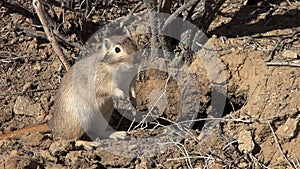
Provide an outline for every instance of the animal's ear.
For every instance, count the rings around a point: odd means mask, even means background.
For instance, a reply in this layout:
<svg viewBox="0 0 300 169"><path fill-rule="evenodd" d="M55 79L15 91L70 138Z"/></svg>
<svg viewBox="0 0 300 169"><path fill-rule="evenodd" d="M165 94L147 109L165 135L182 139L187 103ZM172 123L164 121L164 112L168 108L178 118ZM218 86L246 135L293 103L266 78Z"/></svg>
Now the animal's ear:
<svg viewBox="0 0 300 169"><path fill-rule="evenodd" d="M106 38L104 38L103 41L103 45L102 46L105 50L109 50L112 46L112 43L110 39Z"/></svg>

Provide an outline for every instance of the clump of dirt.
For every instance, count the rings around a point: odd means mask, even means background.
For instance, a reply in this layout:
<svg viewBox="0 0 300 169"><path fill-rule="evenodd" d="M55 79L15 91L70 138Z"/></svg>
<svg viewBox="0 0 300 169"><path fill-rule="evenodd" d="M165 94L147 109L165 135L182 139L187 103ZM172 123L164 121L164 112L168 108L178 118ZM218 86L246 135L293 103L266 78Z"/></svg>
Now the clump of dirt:
<svg viewBox="0 0 300 169"><path fill-rule="evenodd" d="M169 126L177 120L181 107L182 95L177 81L168 73L154 69L142 71L137 77L137 110L146 111L153 109L154 115L153 119L146 128L139 126L139 122L133 123L116 112L111 120L112 126L119 130L125 130L130 129L130 140L101 140L97 142L80 142L72 140L64 140L55 138L49 133L32 133L17 135L12 138L0 140L0 168L161 168L224 168L299 168L300 153L297 148L300 144L299 128L300 110L299 104L300 74L299 66L300 48L299 34L300 26L299 1L278 1L270 2L262 1L251 4L240 0L233 2L226 0L209 29L210 41L223 63L227 90L223 117L214 117L208 113L212 111L211 102L212 86L205 65L201 60L201 56L195 55L190 64L185 65L196 80L199 93L199 108L198 117L194 118L194 125L190 128L181 128L177 131L185 131L184 138L179 141L169 140L148 140L144 142L145 147L133 146L141 140L160 135L174 134ZM0 133L4 133L29 126L45 123L49 117L57 89L65 71L50 45L43 36L31 35L41 29L33 27L36 23L36 19L9 11L7 8L1 7L0 32L0 114ZM77 11L63 10L58 6L49 12L56 22L61 23L65 19L58 31L68 38L68 43L60 42L67 60L71 63L75 63L81 49L78 46L101 25L129 13L126 9L132 9L135 5L133 1L123 2L103 1L98 4L99 10L88 14ZM207 138L201 130L215 120L221 120L217 127L211 128ZM122 155L131 152L139 154L158 153L153 157L146 157L134 158ZM32 10L30 2L21 1L20 5ZM140 46L146 45L148 40L141 35L143 42ZM166 149L157 149L156 145L164 145ZM140 7L137 12L145 12L145 7ZM123 153L117 150L123 148ZM85 16L86 22L81 19Z"/></svg>

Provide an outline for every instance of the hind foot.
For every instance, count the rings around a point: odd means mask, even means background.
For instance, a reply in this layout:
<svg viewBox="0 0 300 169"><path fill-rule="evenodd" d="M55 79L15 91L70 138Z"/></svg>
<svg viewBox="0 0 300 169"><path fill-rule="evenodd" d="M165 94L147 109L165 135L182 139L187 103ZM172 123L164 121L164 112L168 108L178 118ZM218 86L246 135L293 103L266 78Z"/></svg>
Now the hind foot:
<svg viewBox="0 0 300 169"><path fill-rule="evenodd" d="M114 132L108 137L112 139L123 140L129 137L126 131L117 131L115 132Z"/></svg>

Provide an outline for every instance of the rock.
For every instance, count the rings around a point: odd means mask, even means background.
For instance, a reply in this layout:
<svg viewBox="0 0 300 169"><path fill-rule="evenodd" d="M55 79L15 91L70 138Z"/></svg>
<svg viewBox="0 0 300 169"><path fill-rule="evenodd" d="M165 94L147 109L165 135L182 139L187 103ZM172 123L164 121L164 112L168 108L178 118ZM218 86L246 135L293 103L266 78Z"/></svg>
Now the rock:
<svg viewBox="0 0 300 169"><path fill-rule="evenodd" d="M64 156L68 153L67 152L73 149L73 145L69 142L71 141L64 140L61 140L57 141L51 144L49 148L50 151L52 155Z"/></svg>
<svg viewBox="0 0 300 169"><path fill-rule="evenodd" d="M142 158L141 161L141 163L136 165L137 168L144 169L148 169L149 167L149 163L148 165L146 160L143 159L145 158Z"/></svg>
<svg viewBox="0 0 300 169"><path fill-rule="evenodd" d="M204 95L208 95L211 90L210 80L205 65L201 60L198 55L197 55L195 60L193 61L189 67L189 71L194 75L196 76L196 79L199 84L198 86L199 86L200 93Z"/></svg>
<svg viewBox="0 0 300 169"><path fill-rule="evenodd" d="M294 119L292 118L288 118L286 122L277 129L276 133L279 138L284 139L290 139L295 136L299 122L300 121L299 118Z"/></svg>
<svg viewBox="0 0 300 169"><path fill-rule="evenodd" d="M29 88L30 90L31 84L31 82L26 82L22 89L22 92L26 92Z"/></svg>
<svg viewBox="0 0 300 169"><path fill-rule="evenodd" d="M294 53L296 52L289 50L287 50L283 52L282 55L284 58L291 59L297 59L298 57L297 53Z"/></svg>
<svg viewBox="0 0 300 169"><path fill-rule="evenodd" d="M255 146L254 142L253 141L252 135L250 131L242 130L244 131L239 132L239 134L237 136L238 144L238 148L241 152L246 153L252 152Z"/></svg>
<svg viewBox="0 0 300 169"><path fill-rule="evenodd" d="M12 111L5 111L5 110L1 112L0 121L2 123L6 121L8 121L12 119L13 117L13 115ZM1 130L0 132L1 134Z"/></svg>
<svg viewBox="0 0 300 169"><path fill-rule="evenodd" d="M19 96L16 101L14 106L13 110L15 114L31 116L37 116L41 115L42 111L41 105L37 103L35 104L31 103L29 98L23 96Z"/></svg>
<svg viewBox="0 0 300 169"><path fill-rule="evenodd" d="M57 163L57 159L51 155L49 151L45 150L39 150L39 154L40 152L39 156L43 157L43 158L48 160L46 161L54 162L52 163Z"/></svg>
<svg viewBox="0 0 300 169"><path fill-rule="evenodd" d="M21 140L24 145L33 146L37 146L41 144L42 140L45 137L40 133L36 132L32 132L34 133L30 133L27 137L26 135L22 135Z"/></svg>
<svg viewBox="0 0 300 169"><path fill-rule="evenodd" d="M69 152L66 156L67 164L68 162L70 166L78 166L76 165L80 164L80 158L78 157L82 157L82 151L73 151Z"/></svg>
<svg viewBox="0 0 300 169"><path fill-rule="evenodd" d="M43 68L42 67L40 63L38 61L34 66L34 68L33 66L34 70L39 71Z"/></svg>
<svg viewBox="0 0 300 169"><path fill-rule="evenodd" d="M8 155L10 156L6 156L3 160L3 161L5 168L10 168L8 169L13 168L37 168L38 164L37 162L33 161L34 160L29 157L30 156L24 155Z"/></svg>
<svg viewBox="0 0 300 169"><path fill-rule="evenodd" d="M242 163L237 164L238 168L249 168L249 163L245 162L240 162Z"/></svg>

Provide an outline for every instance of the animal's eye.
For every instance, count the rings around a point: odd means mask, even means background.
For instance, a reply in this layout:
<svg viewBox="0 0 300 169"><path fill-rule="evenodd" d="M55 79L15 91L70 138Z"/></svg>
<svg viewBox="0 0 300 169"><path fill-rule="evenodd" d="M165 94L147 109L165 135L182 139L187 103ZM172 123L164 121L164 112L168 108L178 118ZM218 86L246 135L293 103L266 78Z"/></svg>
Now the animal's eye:
<svg viewBox="0 0 300 169"><path fill-rule="evenodd" d="M115 51L117 53L121 52L121 50L118 46L117 48L116 46Z"/></svg>

